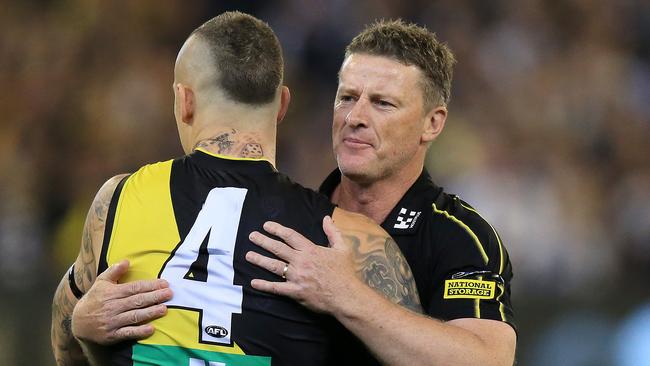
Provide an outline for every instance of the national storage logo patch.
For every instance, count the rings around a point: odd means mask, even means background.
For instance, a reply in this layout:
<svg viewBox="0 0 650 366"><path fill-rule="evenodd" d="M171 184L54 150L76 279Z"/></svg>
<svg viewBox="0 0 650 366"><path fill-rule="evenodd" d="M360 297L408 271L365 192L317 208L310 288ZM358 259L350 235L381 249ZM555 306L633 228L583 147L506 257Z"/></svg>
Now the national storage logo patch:
<svg viewBox="0 0 650 366"><path fill-rule="evenodd" d="M493 299L495 292L495 282L479 280L451 279L452 280L445 280L444 299Z"/></svg>

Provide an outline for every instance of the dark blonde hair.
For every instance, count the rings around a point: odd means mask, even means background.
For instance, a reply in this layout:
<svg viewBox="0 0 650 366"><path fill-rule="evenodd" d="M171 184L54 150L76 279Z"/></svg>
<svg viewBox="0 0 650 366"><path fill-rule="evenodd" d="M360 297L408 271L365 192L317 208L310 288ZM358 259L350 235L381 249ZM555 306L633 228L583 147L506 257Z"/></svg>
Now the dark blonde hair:
<svg viewBox="0 0 650 366"><path fill-rule="evenodd" d="M443 43L438 40L435 34L423 27L399 20L382 20L374 22L365 28L360 34L356 36L346 48L345 58L355 53L389 57L405 65L416 65L423 73L422 87L425 106L430 108L436 105L447 105L451 95L451 85L453 74L453 67L456 61L450 49Z"/></svg>

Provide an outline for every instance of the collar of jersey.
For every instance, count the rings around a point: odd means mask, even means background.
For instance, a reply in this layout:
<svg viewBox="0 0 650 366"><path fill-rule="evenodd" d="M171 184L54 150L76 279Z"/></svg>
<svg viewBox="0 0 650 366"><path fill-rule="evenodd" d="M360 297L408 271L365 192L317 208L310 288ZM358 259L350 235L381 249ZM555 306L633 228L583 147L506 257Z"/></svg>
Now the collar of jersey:
<svg viewBox="0 0 650 366"><path fill-rule="evenodd" d="M262 158L257 159L255 158L244 158L218 154L211 152L203 148L199 147L194 149L196 150L194 151L199 151L208 155L222 159L228 160L241 161L246 161L265 162L269 163L273 168L275 171L276 169L274 165L270 160Z"/></svg>
<svg viewBox="0 0 650 366"><path fill-rule="evenodd" d="M405 208L417 211L423 211L429 208L431 203L440 193L443 190L433 182L426 168L424 168L421 174L395 206L388 215L385 220L381 225L385 229L390 233L394 231L389 226L398 215L401 208ZM330 199L336 187L340 184L341 178L341 172L337 167L323 182L319 188L319 192L329 197Z"/></svg>

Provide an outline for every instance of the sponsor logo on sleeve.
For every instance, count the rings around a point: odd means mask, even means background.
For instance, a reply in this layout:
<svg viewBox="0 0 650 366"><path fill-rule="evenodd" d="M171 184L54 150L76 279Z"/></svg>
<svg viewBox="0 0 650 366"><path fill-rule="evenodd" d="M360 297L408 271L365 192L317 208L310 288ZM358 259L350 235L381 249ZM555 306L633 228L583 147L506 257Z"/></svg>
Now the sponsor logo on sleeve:
<svg viewBox="0 0 650 366"><path fill-rule="evenodd" d="M462 279L451 279L445 281L445 285L443 299L490 299L494 298L496 285L495 282L490 281Z"/></svg>

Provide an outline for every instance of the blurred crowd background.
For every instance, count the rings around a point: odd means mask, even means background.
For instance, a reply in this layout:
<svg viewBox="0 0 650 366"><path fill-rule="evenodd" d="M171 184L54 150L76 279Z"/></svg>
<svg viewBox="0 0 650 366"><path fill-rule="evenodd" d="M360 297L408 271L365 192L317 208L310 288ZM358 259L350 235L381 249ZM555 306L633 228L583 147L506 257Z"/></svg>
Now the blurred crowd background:
<svg viewBox="0 0 650 366"><path fill-rule="evenodd" d="M90 0L4 1L0 4L0 210L0 365L54 365L49 346L50 305L55 286L77 253L86 212L99 186L114 174L133 171L143 164L182 155L172 114L172 72L176 53L191 30L223 10L243 10L266 20L276 32L284 48L287 85L292 89L292 104L279 132L278 167L297 181L313 188L336 166L331 151L330 127L337 72L346 43L373 19L398 17L427 26L451 47L458 60L446 129L430 150L427 166L437 183L474 205L500 232L514 261L513 300L519 324L518 364L523 365L650 365L650 2L641 0L597 1L585 0L457 1L395 0L169 1Z"/></svg>

